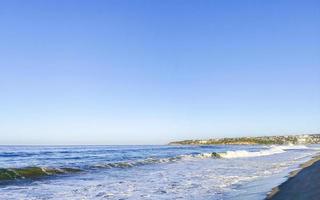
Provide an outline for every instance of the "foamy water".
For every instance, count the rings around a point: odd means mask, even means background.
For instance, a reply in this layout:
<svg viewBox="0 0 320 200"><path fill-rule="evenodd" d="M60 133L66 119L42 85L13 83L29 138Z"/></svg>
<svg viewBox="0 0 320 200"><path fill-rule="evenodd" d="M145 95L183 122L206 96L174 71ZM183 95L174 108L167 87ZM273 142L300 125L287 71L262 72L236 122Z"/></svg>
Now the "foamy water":
<svg viewBox="0 0 320 200"><path fill-rule="evenodd" d="M89 199L166 199L263 199L268 191L273 187L285 180L286 175L319 151L318 147L294 146L237 146L228 145L224 146L61 146L57 147L33 146L0 146L0 199L69 199L74 200Z"/></svg>

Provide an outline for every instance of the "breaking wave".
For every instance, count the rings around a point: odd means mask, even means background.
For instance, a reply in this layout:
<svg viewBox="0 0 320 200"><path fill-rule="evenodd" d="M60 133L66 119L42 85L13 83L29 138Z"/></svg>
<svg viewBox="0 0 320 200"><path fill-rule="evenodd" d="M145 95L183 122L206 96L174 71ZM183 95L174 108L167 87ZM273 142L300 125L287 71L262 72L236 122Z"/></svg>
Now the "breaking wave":
<svg viewBox="0 0 320 200"><path fill-rule="evenodd" d="M191 155L182 155L174 157L168 158L148 158L143 160L131 161L117 162L101 164L85 167L84 169L74 168L57 168L35 167L11 168L0 168L0 181L6 181L20 179L34 179L44 177L70 173L74 173L92 169L103 168L127 168L151 164L164 163L168 163L190 158L203 158L216 157L216 158L220 157L218 153L212 152L214 153L207 153Z"/></svg>
<svg viewBox="0 0 320 200"><path fill-rule="evenodd" d="M266 156L276 154L283 153L286 151L284 150L302 149L307 149L309 148L303 145L289 145L287 146L272 146L268 149L263 150L255 152L246 151L246 150L228 151L224 153L219 153L219 155L223 158L236 158L249 157L253 157Z"/></svg>
<svg viewBox="0 0 320 200"><path fill-rule="evenodd" d="M12 180L19 179L29 179L42 177L46 176L62 174L78 172L82 170L75 168L55 168L35 167L26 167L24 168L4 168L0 169L0 181Z"/></svg>
<svg viewBox="0 0 320 200"><path fill-rule="evenodd" d="M304 145L296 145L290 144L286 146L271 146L274 147L278 147L284 150L288 150L301 149L308 149L310 148Z"/></svg>
<svg viewBox="0 0 320 200"><path fill-rule="evenodd" d="M220 156L223 158L234 158L249 157L253 157L266 156L281 153L282 153L285 151L281 148L277 147L273 147L269 149L256 152L251 152L244 150L232 151L228 151L224 153L220 153Z"/></svg>
<svg viewBox="0 0 320 200"><path fill-rule="evenodd" d="M196 159L215 158L221 158L220 154L215 152L211 152L213 153L204 153L185 155L180 155L175 157L165 158L149 158L142 160L133 161L121 162L110 163L100 164L95 165L91 168L128 168L137 166L141 166L151 164L166 163L175 162L181 160Z"/></svg>
<svg viewBox="0 0 320 200"><path fill-rule="evenodd" d="M293 149L305 149L309 147L303 146L272 146L266 149L259 151L253 152L244 150L240 150L223 152L200 153L194 154L181 155L173 157L165 158L147 158L142 160L138 160L118 162L107 163L91 165L86 167L82 169L76 168L55 168L37 167L11 168L0 168L0 181L6 181L18 179L32 179L63 174L80 172L83 171L99 169L120 168L128 168L152 164L167 163L180 161L183 160L198 159L217 158L215 159L223 158L228 159L235 158L252 157L265 156L282 153L286 150Z"/></svg>

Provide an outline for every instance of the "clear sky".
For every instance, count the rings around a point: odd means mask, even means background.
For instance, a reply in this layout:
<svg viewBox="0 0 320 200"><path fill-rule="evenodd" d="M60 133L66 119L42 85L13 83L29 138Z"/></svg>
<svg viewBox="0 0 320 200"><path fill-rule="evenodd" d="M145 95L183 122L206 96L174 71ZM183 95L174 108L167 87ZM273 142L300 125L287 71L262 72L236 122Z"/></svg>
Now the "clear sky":
<svg viewBox="0 0 320 200"><path fill-rule="evenodd" d="M0 144L160 144L179 139L306 133L320 133L320 1L270 0L266 1L226 0L100 0L20 1L9 0L0 2Z"/></svg>

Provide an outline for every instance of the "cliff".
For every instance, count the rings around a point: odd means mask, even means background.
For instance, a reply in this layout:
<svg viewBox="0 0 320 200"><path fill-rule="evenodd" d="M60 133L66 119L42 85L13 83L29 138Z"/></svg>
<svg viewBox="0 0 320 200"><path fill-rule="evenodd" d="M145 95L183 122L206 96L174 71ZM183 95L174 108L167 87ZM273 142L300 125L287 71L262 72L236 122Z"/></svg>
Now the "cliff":
<svg viewBox="0 0 320 200"><path fill-rule="evenodd" d="M169 144L172 145L216 145L220 144L224 145L229 144L241 145L245 145L266 144L264 145L278 144L282 145L287 144L316 144L320 143L320 134L310 134L308 135L299 135L277 136L269 136L253 137L249 137L227 138L212 139L202 140L187 140L170 142Z"/></svg>

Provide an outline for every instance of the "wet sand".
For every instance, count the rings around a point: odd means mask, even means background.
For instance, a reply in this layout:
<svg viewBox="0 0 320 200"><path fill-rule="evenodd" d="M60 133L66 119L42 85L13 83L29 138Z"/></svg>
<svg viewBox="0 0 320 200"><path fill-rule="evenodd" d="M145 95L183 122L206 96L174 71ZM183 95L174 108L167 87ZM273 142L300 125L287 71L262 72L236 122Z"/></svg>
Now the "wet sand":
<svg viewBox="0 0 320 200"><path fill-rule="evenodd" d="M266 199L269 200L320 200L320 155L318 155L309 161L301 165L301 169L293 172L290 174L288 180L272 190L268 195Z"/></svg>

